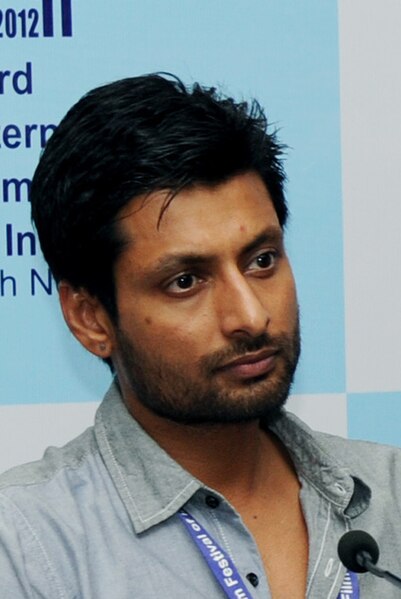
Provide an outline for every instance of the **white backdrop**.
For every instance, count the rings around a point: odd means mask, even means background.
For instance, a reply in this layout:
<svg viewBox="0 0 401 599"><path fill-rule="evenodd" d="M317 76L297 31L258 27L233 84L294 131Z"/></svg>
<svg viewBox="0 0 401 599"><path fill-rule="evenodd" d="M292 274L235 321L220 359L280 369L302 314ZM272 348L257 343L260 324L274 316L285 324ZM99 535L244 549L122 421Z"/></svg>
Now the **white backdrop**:
<svg viewBox="0 0 401 599"><path fill-rule="evenodd" d="M85 4L66 0L0 0L0 292L0 470L40 456L47 444L62 444L91 423L96 406L109 382L108 370L78 347L62 323L54 289L43 262L29 220L29 204L26 189L45 137L73 102L92 87L117 78L159 70L175 72L187 82L198 80L206 84L217 84L238 97L258 97L288 145L288 195L292 216L288 233L288 245L298 283L302 314L303 354L289 406L315 427L331 432L401 445L400 417L401 413L401 317L400 236L398 232L401 184L397 159L400 154L401 90L398 74L401 64L401 4L396 0L343 0L339 2L315 0L253 0L245 5L227 0L198 2L122 0L114 7L104 0L86 0Z"/></svg>

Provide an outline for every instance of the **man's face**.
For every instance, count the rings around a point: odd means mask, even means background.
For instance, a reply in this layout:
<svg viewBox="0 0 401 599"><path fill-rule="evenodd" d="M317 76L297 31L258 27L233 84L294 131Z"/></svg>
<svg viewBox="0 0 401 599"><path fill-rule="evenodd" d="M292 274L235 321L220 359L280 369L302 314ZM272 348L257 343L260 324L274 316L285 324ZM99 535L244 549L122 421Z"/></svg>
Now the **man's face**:
<svg viewBox="0 0 401 599"><path fill-rule="evenodd" d="M260 177L247 172L214 187L197 187L181 191L171 203L158 225L161 208L165 199L165 193L154 193L145 199L135 198L120 216L120 230L128 242L116 265L115 280L119 320L112 357L126 402L135 414L135 404L161 416L180 422L235 422L259 418L274 413L287 397L299 354L299 334L296 292L291 270L283 245L282 232L270 197Z"/></svg>

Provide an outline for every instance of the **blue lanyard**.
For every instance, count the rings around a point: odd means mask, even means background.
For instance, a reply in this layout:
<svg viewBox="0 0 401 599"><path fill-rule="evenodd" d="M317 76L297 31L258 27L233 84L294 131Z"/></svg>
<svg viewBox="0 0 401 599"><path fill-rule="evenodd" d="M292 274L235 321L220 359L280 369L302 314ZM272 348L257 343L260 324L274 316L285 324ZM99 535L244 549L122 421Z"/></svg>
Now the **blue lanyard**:
<svg viewBox="0 0 401 599"><path fill-rule="evenodd" d="M359 581L356 573L347 570L337 599L359 599L360 595L359 586Z"/></svg>
<svg viewBox="0 0 401 599"><path fill-rule="evenodd" d="M231 559L204 528L187 511L179 510L178 514L207 563L210 569L223 590L230 599L252 599L236 567Z"/></svg>
<svg viewBox="0 0 401 599"><path fill-rule="evenodd" d="M181 509L178 514L205 560L208 566L225 593L230 599L252 599L252 595L248 591L244 582L232 560L213 538L196 519L183 509ZM356 574L347 570L337 599L359 599L359 582Z"/></svg>

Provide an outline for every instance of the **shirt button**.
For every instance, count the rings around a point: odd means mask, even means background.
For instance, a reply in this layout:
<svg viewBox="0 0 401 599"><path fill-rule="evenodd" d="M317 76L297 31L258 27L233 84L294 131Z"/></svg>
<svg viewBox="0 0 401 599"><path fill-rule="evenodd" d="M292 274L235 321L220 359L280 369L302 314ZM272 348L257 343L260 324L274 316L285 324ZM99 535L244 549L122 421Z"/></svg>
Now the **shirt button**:
<svg viewBox="0 0 401 599"><path fill-rule="evenodd" d="M257 575L255 573L251 572L247 574L246 577L253 587L257 587L259 583L259 579Z"/></svg>
<svg viewBox="0 0 401 599"><path fill-rule="evenodd" d="M212 495L207 495L205 499L206 504L211 508L216 508L219 506L220 502L218 498Z"/></svg>

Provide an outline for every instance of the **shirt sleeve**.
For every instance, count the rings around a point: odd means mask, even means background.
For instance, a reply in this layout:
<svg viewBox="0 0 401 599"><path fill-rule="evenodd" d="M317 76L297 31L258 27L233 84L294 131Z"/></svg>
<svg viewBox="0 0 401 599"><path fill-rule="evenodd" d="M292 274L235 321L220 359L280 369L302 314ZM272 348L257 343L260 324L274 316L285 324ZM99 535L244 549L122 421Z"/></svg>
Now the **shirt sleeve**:
<svg viewBox="0 0 401 599"><path fill-rule="evenodd" d="M1 599L65 599L65 595L57 583L57 576L50 559L41 542L38 534L25 515L5 494L0 494L0 593Z"/></svg>

